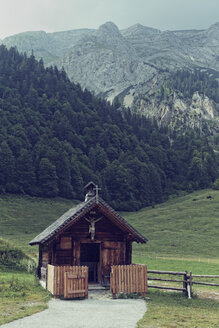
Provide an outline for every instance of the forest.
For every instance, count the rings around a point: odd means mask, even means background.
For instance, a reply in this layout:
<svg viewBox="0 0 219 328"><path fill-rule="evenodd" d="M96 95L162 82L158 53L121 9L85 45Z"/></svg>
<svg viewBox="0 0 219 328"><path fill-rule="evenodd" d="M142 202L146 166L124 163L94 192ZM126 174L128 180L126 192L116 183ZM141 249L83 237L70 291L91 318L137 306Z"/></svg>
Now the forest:
<svg viewBox="0 0 219 328"><path fill-rule="evenodd" d="M2 45L0 49L0 193L10 193L44 197L60 197L84 200L84 187L91 179L101 187L101 196L117 210L135 210L167 200L168 196L180 190L190 191L210 187L218 177L218 167L215 155L206 138L200 135L199 131L186 130L184 135L178 136L171 144L165 129L158 129L157 124L141 116L131 114L129 110L120 111L105 101L98 98L87 90L82 90L80 86L72 83L63 70L59 70L55 67L45 68L42 60L38 61L32 56L28 57L24 54L19 54L15 47L8 50Z"/></svg>

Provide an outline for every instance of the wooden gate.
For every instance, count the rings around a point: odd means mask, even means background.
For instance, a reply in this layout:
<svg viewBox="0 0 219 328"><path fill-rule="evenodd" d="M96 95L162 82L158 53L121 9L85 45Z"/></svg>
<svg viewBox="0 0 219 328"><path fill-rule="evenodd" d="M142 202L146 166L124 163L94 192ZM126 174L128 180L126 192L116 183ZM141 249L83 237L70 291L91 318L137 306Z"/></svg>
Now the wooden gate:
<svg viewBox="0 0 219 328"><path fill-rule="evenodd" d="M131 264L133 265L116 265L111 267L111 272L110 279L112 296L115 297L117 293L141 293L144 298L147 290L147 266L145 265Z"/></svg>
<svg viewBox="0 0 219 328"><path fill-rule="evenodd" d="M63 295L67 298L71 298L86 297L88 296L88 266L58 266L48 265L47 270L47 289L56 297Z"/></svg>
<svg viewBox="0 0 219 328"><path fill-rule="evenodd" d="M73 272L65 272L64 277L64 298L76 298L83 297L88 298L88 267L82 267L74 267L77 269Z"/></svg>

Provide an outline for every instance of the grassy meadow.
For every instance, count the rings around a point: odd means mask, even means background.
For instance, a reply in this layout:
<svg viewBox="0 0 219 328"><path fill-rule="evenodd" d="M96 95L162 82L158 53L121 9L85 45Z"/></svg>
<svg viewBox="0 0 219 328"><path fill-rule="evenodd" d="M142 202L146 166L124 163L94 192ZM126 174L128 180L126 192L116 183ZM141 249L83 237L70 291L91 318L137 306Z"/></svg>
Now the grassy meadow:
<svg viewBox="0 0 219 328"><path fill-rule="evenodd" d="M143 257L146 255L150 255L154 258L162 256L181 258L193 258L198 260L202 258L218 258L219 250L219 240L218 236L219 228L219 191L209 189L191 193L184 196L173 198L162 204L156 205L155 208L147 207L135 213L121 213L127 220L148 239L147 245L134 245L134 254L139 257Z"/></svg>
<svg viewBox="0 0 219 328"><path fill-rule="evenodd" d="M211 299L205 299L194 297L192 299L188 299L184 297L179 293L175 293L155 291L150 290L147 294L146 300L148 309L146 313L142 319L138 323L138 328L218 328L219 316L219 303Z"/></svg>
<svg viewBox="0 0 219 328"><path fill-rule="evenodd" d="M219 226L219 191L208 189L172 198L167 202L135 212L128 213L124 212L120 214L148 239L148 243L144 245L133 244L133 262L147 264L148 269L178 271L190 271L194 274L219 274L219 240L218 236ZM165 292L149 289L147 296L148 311L139 323L139 328L159 327L176 328L180 327L197 328L218 327L219 317L219 303L214 299L218 299L219 287L194 287L195 294L200 295L191 300L184 298L181 293ZM55 199L44 199L21 196L5 195L0 197L0 237L11 242L14 247L19 249L36 261L38 250L37 246L32 247L27 243L67 210L76 204L76 202L59 198ZM4 300L0 306L0 324L25 316L45 308L49 294L40 287L34 275L12 266L5 267L0 265L0 296ZM14 279L17 284L12 284Z"/></svg>
<svg viewBox="0 0 219 328"><path fill-rule="evenodd" d="M10 241L19 247L27 253L33 256L38 254L38 246L29 246L29 242L38 234L71 207L77 204L73 201L62 199L49 199L33 198L26 196L5 195L5 196L0 197L0 237Z"/></svg>
<svg viewBox="0 0 219 328"><path fill-rule="evenodd" d="M34 275L24 271L18 270L10 270L7 268L0 267L0 300L1 298L0 307L0 325L35 313L43 310L47 308L47 303L50 298L50 294L41 287L38 281Z"/></svg>

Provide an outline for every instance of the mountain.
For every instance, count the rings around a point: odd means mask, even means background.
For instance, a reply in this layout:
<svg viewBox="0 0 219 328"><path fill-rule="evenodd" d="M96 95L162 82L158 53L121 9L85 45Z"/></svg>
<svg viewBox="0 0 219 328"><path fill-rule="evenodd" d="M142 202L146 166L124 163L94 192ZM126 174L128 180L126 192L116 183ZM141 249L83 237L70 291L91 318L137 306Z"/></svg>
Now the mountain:
<svg viewBox="0 0 219 328"><path fill-rule="evenodd" d="M205 69L208 74L219 71L219 22L204 30L163 31L138 24L120 31L114 23L108 22L96 29L81 29L69 31L50 33L40 32L25 32L6 38L1 42L8 47L16 46L19 51L26 52L28 56L33 52L37 59L42 58L47 66L55 65L59 68L63 67L72 81L81 85L82 89L86 88L98 95L112 102L117 96L121 105L129 108L133 111L156 119L160 126L167 122L171 127L171 132L175 124L176 118L173 113L176 112L178 124L184 123L188 126L198 126L203 132L207 122L207 132L212 135L218 132L219 120L219 111L217 103L211 97L207 96L197 88L191 96L180 95L176 87L172 91L173 97L169 97L169 108L163 99L153 98L158 89L166 80L171 79L171 75L177 70L187 70L192 71L197 68L201 70ZM196 102L196 109L193 110L194 100L197 96L204 101ZM151 99L152 107L145 103L147 96ZM163 112L168 112L168 120L163 120ZM211 115L206 115L209 110L209 103L211 108Z"/></svg>
<svg viewBox="0 0 219 328"><path fill-rule="evenodd" d="M33 55L29 57L19 54L15 47L8 50L1 44L0 49L0 193L6 193L27 194L31 196L76 198L83 199L83 186L92 180L101 186L103 198L115 208L130 210L138 209L143 206L152 205L167 199L168 195L180 189L190 190L209 187L218 176L218 169L216 157L207 140L200 135L199 131L189 130L181 136L176 136L175 140L170 143L165 128L158 129L157 123L126 111L122 112L107 102L96 97L87 90L82 91L81 87L71 82L63 70L59 71L56 67L45 68L42 61L36 61ZM119 34L117 30L113 29L112 33Z"/></svg>
<svg viewBox="0 0 219 328"><path fill-rule="evenodd" d="M16 35L5 38L2 42L4 44L9 48L15 46L21 52L25 52L29 57L34 51L35 58L39 59L43 58L44 62L49 65L60 58L64 53L74 45L85 35L89 35L93 31L86 29L79 29L81 30L65 31L66 32L47 33L43 31L39 31L31 32L31 31L20 33Z"/></svg>
<svg viewBox="0 0 219 328"><path fill-rule="evenodd" d="M51 33L40 32L28 32L22 33L6 38L2 41L7 47L16 46L19 51L29 54L33 51L37 59L43 58L46 65L55 64L59 66L63 66L70 77L74 82L78 82L84 87L89 88L96 93L113 89L120 89L121 79L124 84L123 89L127 86L135 85L140 82L147 81L156 73L165 69L169 71L183 68L204 67L219 70L219 23L214 24L207 30L162 31L137 24L129 28L120 31L115 24L111 22L107 22L99 27L97 30L85 29ZM100 88L99 78L107 80L105 85ZM84 75L89 77L87 84ZM92 78L93 84L89 83Z"/></svg>
<svg viewBox="0 0 219 328"><path fill-rule="evenodd" d="M218 55L219 47L219 23L212 25L208 30L196 30L174 31L166 31L162 32L158 30L146 28L138 24L121 32L124 37L132 44L139 54L141 58L161 69L166 69L170 70L180 68L196 67L196 66L210 68L215 70L219 70L219 59Z"/></svg>

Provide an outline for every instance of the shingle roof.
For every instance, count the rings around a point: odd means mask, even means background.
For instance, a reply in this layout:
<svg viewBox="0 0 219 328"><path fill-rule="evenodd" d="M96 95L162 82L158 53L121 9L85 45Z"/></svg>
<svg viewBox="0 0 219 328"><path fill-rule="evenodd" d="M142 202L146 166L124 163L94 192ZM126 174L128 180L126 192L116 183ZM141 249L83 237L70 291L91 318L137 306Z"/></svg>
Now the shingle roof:
<svg viewBox="0 0 219 328"><path fill-rule="evenodd" d="M76 222L81 216L83 214L88 210L95 204L102 206L110 212L120 225L132 235L133 239L137 241L137 242L146 243L147 239L143 236L135 229L123 218L109 205L98 196L98 200L94 197L87 202L83 202L77 205L70 209L66 212L58 219L49 226L37 236L28 244L32 245L37 244L42 244L46 242L51 238L58 232L64 228L69 222Z"/></svg>

